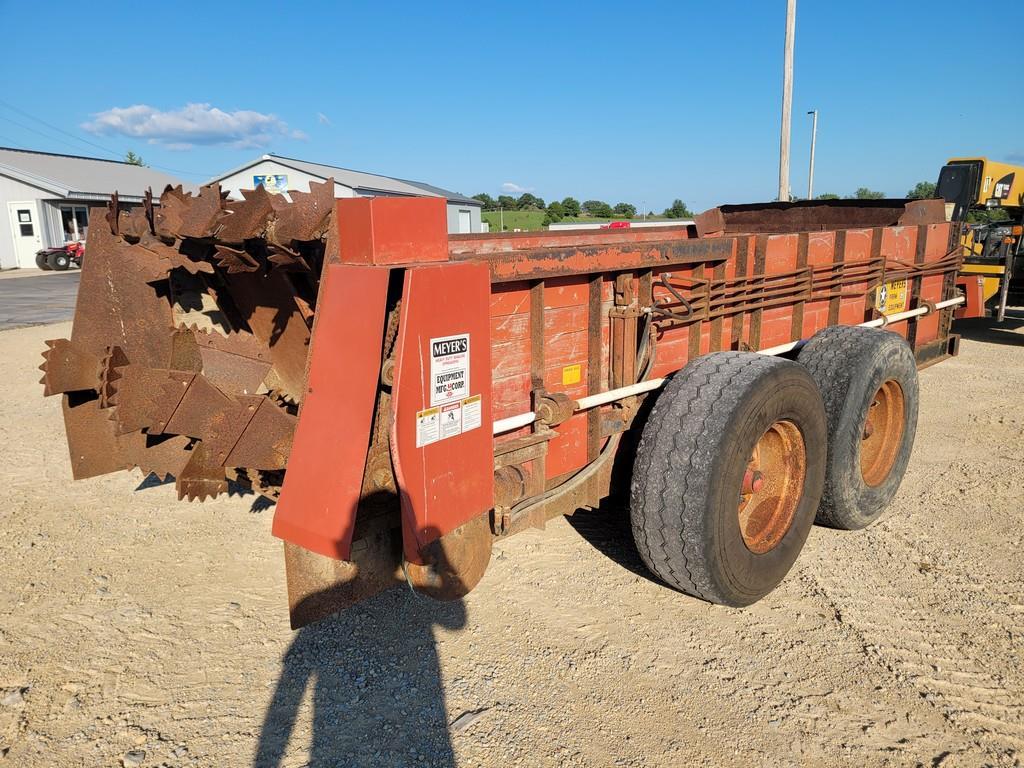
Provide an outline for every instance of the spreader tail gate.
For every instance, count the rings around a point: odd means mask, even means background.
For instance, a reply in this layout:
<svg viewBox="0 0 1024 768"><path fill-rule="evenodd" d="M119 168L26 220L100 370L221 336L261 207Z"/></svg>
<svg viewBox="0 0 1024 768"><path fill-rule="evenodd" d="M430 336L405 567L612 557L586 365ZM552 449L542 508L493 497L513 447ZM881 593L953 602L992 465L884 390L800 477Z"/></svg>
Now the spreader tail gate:
<svg viewBox="0 0 1024 768"><path fill-rule="evenodd" d="M341 263L327 266L312 336L307 382L286 478L275 515L273 533L285 541L292 624L298 627L404 579L436 597L460 597L479 581L488 562L492 538L487 515L493 504L493 459L490 391L489 272L483 264L438 262L393 268L392 259L411 259L406 249L410 232L426 242L423 254L431 255L430 243L440 237L441 253L447 253L444 217L423 201L377 200L339 203L339 219L348 218L347 236L341 240ZM406 230L401 242L394 239L396 221Z"/></svg>

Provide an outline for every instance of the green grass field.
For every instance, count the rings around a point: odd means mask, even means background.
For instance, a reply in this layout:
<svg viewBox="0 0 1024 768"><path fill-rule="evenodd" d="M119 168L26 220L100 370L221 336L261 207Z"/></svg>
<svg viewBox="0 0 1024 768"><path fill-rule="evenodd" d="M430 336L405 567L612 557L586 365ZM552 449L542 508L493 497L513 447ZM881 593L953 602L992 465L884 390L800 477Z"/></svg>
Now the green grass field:
<svg viewBox="0 0 1024 768"><path fill-rule="evenodd" d="M516 229L525 230L542 230L542 222L545 215L545 211L524 210L526 211L488 211L482 213L482 220L489 224L491 233L502 231L498 221L503 220L504 226L507 231L512 231Z"/></svg>
<svg viewBox="0 0 1024 768"><path fill-rule="evenodd" d="M505 230L510 232L518 229L525 230L546 228L542 223L544 219L544 211L504 211ZM619 221L623 219L601 219L590 216L567 216L558 223L580 223L601 224L611 221ZM490 231L497 232L501 231L500 221L502 214L498 211L483 211L479 217L490 225ZM672 221L662 216L648 216L646 221ZM640 221L642 217L638 216L632 221Z"/></svg>
<svg viewBox="0 0 1024 768"><path fill-rule="evenodd" d="M543 222L545 215L545 211L528 210L524 211L503 211L504 228L508 231L513 231L517 229L525 231L544 229ZM491 233L501 231L499 224L501 214L497 211L486 211L481 214L483 220L489 224ZM604 223L617 219L605 219L590 217L565 217L561 222L568 223ZM648 217L648 221L661 219L661 217ZM640 216L633 220L640 221Z"/></svg>

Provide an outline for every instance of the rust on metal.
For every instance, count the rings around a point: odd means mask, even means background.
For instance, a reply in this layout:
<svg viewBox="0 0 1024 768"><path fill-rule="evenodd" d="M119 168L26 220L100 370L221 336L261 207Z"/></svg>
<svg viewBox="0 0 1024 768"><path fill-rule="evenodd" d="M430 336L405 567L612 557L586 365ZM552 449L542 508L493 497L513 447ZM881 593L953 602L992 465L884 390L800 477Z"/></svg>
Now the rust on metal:
<svg viewBox="0 0 1024 768"><path fill-rule="evenodd" d="M789 420L780 420L771 425L756 443L742 482L738 510L739 527L744 544L754 554L765 554L778 546L790 528L803 493L807 462L807 453L802 434L797 426Z"/></svg>
<svg viewBox="0 0 1024 768"><path fill-rule="evenodd" d="M781 202L721 206L697 215L695 219L697 230L701 237L735 234L761 234L822 231L937 223L945 222L945 208L942 200L911 201L900 199L844 200Z"/></svg>
<svg viewBox="0 0 1024 768"><path fill-rule="evenodd" d="M726 239L680 239L631 244L588 245L499 252L460 252L452 254L453 260L471 260L485 262L490 270L492 282L498 283L528 279L536 279L589 274L601 271L615 271L725 260L733 254L733 241Z"/></svg>
<svg viewBox="0 0 1024 768"><path fill-rule="evenodd" d="M895 380L886 380L872 398L865 418L860 449L860 468L865 483L872 487L882 484L889 475L898 455L902 442L905 419L905 406L903 390Z"/></svg>

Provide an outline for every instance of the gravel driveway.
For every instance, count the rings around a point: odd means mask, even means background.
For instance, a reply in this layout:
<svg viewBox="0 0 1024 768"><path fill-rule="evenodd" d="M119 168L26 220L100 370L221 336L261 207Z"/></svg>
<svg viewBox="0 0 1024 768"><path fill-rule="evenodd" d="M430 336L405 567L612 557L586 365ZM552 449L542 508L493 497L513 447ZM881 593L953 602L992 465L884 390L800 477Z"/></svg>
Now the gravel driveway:
<svg viewBox="0 0 1024 768"><path fill-rule="evenodd" d="M857 534L815 528L796 567L778 590L748 610L725 609L688 598L651 581L630 543L623 510L613 504L501 542L484 581L461 603L437 604L397 589L295 634L288 629L281 544L270 535L272 510L238 495L202 505L177 502L173 486L147 482L136 472L71 483L58 399L42 399L37 369L44 339L68 335L67 325L0 332L5 387L0 394L0 523L0 765L19 766L573 766L1020 766L1024 751L1024 319L998 332L970 324L959 358L922 371L921 416L915 453L901 491L882 522Z"/></svg>

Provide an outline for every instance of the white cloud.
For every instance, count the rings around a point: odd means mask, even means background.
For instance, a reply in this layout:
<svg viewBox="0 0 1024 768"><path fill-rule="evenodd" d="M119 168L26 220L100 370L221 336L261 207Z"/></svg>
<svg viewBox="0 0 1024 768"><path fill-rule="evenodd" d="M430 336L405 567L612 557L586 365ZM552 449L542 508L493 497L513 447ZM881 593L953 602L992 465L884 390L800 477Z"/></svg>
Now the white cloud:
<svg viewBox="0 0 1024 768"><path fill-rule="evenodd" d="M126 107L117 107L95 114L92 120L81 125L86 131L102 135L120 135L147 140L150 144L160 144L172 149L188 149L195 145L226 145L235 148L253 148L267 146L274 138L286 136L297 139L305 139L306 135L300 131L289 129L288 125L275 115L246 110L226 112L207 103L190 103L179 109L165 111L143 104Z"/></svg>
<svg viewBox="0 0 1024 768"><path fill-rule="evenodd" d="M317 112L317 119L320 124L324 124L331 127L332 123L331 120L322 112Z"/></svg>
<svg viewBox="0 0 1024 768"><path fill-rule="evenodd" d="M512 182L504 182L501 186L502 191L509 193L513 193L520 194L533 191L534 187L524 187Z"/></svg>

